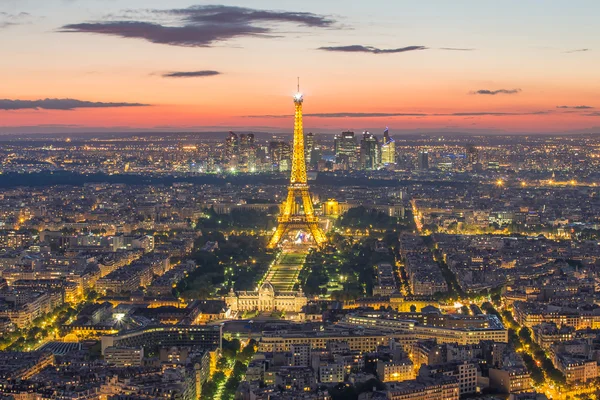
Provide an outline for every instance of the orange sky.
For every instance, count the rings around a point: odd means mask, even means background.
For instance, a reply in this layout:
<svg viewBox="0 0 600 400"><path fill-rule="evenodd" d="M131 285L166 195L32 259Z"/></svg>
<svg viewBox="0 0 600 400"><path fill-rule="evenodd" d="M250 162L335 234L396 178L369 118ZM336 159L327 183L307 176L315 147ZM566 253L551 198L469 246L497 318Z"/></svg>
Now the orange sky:
<svg viewBox="0 0 600 400"><path fill-rule="evenodd" d="M302 3L270 0L237 2L227 1L217 10L228 18L223 26L236 32L235 38L209 32L210 39L204 38L216 11L206 2L172 1L168 7L202 19L202 23L176 18L163 1L130 0L115 2L80 0L77 5L61 0L25 0L0 3L0 36L11 38L0 42L2 86L0 90L0 132L10 132L15 127L30 127L25 130L44 131L35 126L70 125L80 128L142 129L223 130L242 129L291 131L292 119L279 117L292 114L296 76L300 76L307 114L327 114L320 117L306 117L305 129L329 131L389 128L393 131L429 130L535 132L564 132L589 130L600 125L600 81L598 73L599 58L594 48L600 39L600 29L592 16L600 7L593 1L550 2L541 11L535 2L511 0L495 7L473 0L452 5L440 0L425 5L415 1L383 2L337 1L326 2L309 0ZM68 111L16 106L15 100L34 101L47 98L109 103L142 103L150 106L80 107ZM215 70L220 75L185 78L167 78L164 73ZM124 22L144 25L132 37L123 37L125 26L129 36L132 28ZM189 27L196 29L184 44L177 42ZM255 14L256 10L269 10L269 16ZM361 46L361 51L349 51L346 46ZM329 114L342 114L346 117L325 117ZM401 116L393 114L424 114L420 116ZM178 35L166 31L174 26ZM372 118L373 113L386 115Z"/></svg>

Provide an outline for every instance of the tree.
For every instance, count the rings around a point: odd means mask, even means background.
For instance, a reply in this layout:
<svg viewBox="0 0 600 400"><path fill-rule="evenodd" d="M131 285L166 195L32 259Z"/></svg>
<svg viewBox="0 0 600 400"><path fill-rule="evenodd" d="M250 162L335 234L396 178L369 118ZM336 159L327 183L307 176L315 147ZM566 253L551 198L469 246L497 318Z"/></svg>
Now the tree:
<svg viewBox="0 0 600 400"><path fill-rule="evenodd" d="M236 357L235 356L240 349L241 345L240 339L235 338L231 340L223 340L222 346L223 350L228 350L233 352L234 356L230 358Z"/></svg>
<svg viewBox="0 0 600 400"><path fill-rule="evenodd" d="M561 372L557 369L553 367L551 370L546 371L547 377L551 380L556 384L562 386L566 384L566 378L562 372Z"/></svg>
<svg viewBox="0 0 600 400"><path fill-rule="evenodd" d="M500 306L501 302L501 294L499 293L494 293L491 295L491 299L494 305L499 306Z"/></svg>
<svg viewBox="0 0 600 400"><path fill-rule="evenodd" d="M99 298L99 293L94 290L89 290L86 295L86 299L87 301L92 302Z"/></svg>
<svg viewBox="0 0 600 400"><path fill-rule="evenodd" d="M502 318L500 314L498 312L493 306L492 304L488 302L483 302L481 308L488 314L494 315L499 318L498 319L502 320Z"/></svg>
<svg viewBox="0 0 600 400"><path fill-rule="evenodd" d="M217 383L218 384L224 381L225 381L226 377L224 372L222 371L217 371L213 376L213 381Z"/></svg>
<svg viewBox="0 0 600 400"><path fill-rule="evenodd" d="M329 392L333 400L357 400L358 396L354 387L350 385L346 385L345 383L341 383L329 389Z"/></svg>
<svg viewBox="0 0 600 400"><path fill-rule="evenodd" d="M523 353L522 356L524 362L529 372L532 379L536 385L541 385L544 381L544 375L543 371L539 368L531 356L527 353Z"/></svg>
<svg viewBox="0 0 600 400"><path fill-rule="evenodd" d="M502 312L502 316L508 321L510 325L514 327L518 326L517 322L514 319L512 314L509 310L505 310Z"/></svg>
<svg viewBox="0 0 600 400"><path fill-rule="evenodd" d="M238 377L232 375L226 383L223 394L223 398L228 399L233 399L235 395L235 393L241 381L242 380Z"/></svg>
<svg viewBox="0 0 600 400"><path fill-rule="evenodd" d="M398 221L396 217L391 217L384 213L373 209L369 210L363 206L359 206L348 210L345 214L340 217L339 224L342 227L348 227L361 229L372 228L386 229L387 228L395 228Z"/></svg>
<svg viewBox="0 0 600 400"><path fill-rule="evenodd" d="M202 387L202 397L205 398L213 398L215 394L217 389L217 384L213 381L215 380L210 380L206 382L205 382Z"/></svg>
<svg viewBox="0 0 600 400"><path fill-rule="evenodd" d="M228 369L229 365L229 362L227 358L226 357L222 357L218 359L216 366L218 370L224 370Z"/></svg>
<svg viewBox="0 0 600 400"><path fill-rule="evenodd" d="M544 351L542 349L538 349L534 351L533 354L534 359L539 360L537 361L542 361L546 359L546 355Z"/></svg>
<svg viewBox="0 0 600 400"><path fill-rule="evenodd" d="M525 327L524 327L520 329L519 333L519 337L527 344L528 344L532 343L531 332L529 328Z"/></svg>
<svg viewBox="0 0 600 400"><path fill-rule="evenodd" d="M241 377L245 374L247 367L246 365L239 361L236 361L233 368L232 375L233 376L241 379Z"/></svg>
<svg viewBox="0 0 600 400"><path fill-rule="evenodd" d="M520 339L518 335L514 329L509 327L508 331L509 343L513 346L515 350L519 350L523 347Z"/></svg>
<svg viewBox="0 0 600 400"><path fill-rule="evenodd" d="M238 353L237 357L236 355L237 360L245 364L249 364L248 363L256 351L257 349L257 345L255 340L251 339L250 341L242 351Z"/></svg>

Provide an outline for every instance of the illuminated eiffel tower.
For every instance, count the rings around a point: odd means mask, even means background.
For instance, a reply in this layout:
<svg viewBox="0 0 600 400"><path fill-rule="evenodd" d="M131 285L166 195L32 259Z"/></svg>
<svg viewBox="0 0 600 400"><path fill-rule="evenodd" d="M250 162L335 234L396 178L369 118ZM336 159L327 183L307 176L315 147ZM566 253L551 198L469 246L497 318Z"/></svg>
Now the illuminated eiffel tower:
<svg viewBox="0 0 600 400"><path fill-rule="evenodd" d="M291 230L305 230L311 234L317 246L321 247L325 244L327 240L325 235L318 223L318 219L315 215L307 181L302 112L303 96L300 92L298 83L298 91L294 96L295 112L293 146L292 167L290 181L287 198L284 202L282 206L283 211L278 219L278 225L276 230L270 240L268 246L269 249L274 249L285 235ZM301 203L303 210L300 210Z"/></svg>

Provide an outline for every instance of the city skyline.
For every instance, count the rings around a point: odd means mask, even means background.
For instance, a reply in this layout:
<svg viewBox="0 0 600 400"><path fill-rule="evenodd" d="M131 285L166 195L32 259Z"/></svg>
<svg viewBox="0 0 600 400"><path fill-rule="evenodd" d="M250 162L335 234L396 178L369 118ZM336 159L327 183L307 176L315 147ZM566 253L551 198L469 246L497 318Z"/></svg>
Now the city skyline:
<svg viewBox="0 0 600 400"><path fill-rule="evenodd" d="M600 3L589 1L530 0L482 1L238 0L0 0L0 134L0 399L169 400L600 400L600 83L597 77Z"/></svg>
<svg viewBox="0 0 600 400"><path fill-rule="evenodd" d="M30 133L158 131L225 131L233 129L291 133L293 119L289 109L298 74L306 96L305 131L330 132L373 130L379 134L388 125L393 134L408 132L522 133L600 132L598 82L596 78L598 27L593 24L599 5L589 1L547 3L542 11L532 2L507 2L495 7L468 0L453 5L438 0L424 5L406 1L369 3L305 1L301 4L281 1L231 2L174 1L167 6L159 1L7 1L0 2L0 34L11 39L0 43L0 51L7 56L0 67L4 83L0 99L0 133Z"/></svg>

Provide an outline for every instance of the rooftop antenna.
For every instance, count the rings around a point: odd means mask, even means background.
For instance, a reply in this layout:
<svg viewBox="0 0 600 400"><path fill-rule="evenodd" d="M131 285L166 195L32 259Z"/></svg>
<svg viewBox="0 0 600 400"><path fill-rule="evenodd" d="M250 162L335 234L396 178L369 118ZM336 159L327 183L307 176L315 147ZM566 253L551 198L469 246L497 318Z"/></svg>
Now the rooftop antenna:
<svg viewBox="0 0 600 400"><path fill-rule="evenodd" d="M297 84L297 92L299 93L300 92L299 85L299 76L297 79L298 83Z"/></svg>

